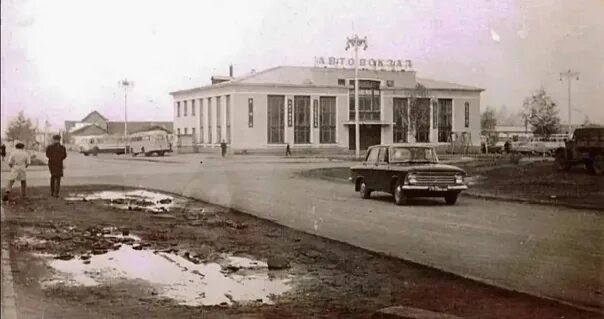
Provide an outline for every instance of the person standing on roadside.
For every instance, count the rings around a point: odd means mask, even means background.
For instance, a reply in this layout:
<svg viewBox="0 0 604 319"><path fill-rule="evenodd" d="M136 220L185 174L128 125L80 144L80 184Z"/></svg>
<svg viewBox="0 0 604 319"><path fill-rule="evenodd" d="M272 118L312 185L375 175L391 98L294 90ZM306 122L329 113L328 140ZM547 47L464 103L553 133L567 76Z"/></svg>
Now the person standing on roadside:
<svg viewBox="0 0 604 319"><path fill-rule="evenodd" d="M287 143L286 148L286 156L291 156L291 150L290 145L291 144Z"/></svg>
<svg viewBox="0 0 604 319"><path fill-rule="evenodd" d="M2 199L4 201L8 201L11 190L15 181L19 180L21 184L21 196L23 199L26 198L26 168L31 164L31 160L29 155L24 149L25 145L19 141L15 146L17 148L13 151L12 151L8 158L8 164L11 169L8 183L6 191Z"/></svg>
<svg viewBox="0 0 604 319"><path fill-rule="evenodd" d="M222 142L220 144L222 157L225 157L227 149L227 145L225 141L223 139Z"/></svg>
<svg viewBox="0 0 604 319"><path fill-rule="evenodd" d="M6 147L4 143L2 143L1 146L0 150L1 152L1 157L2 161L4 161L6 156Z"/></svg>
<svg viewBox="0 0 604 319"><path fill-rule="evenodd" d="M46 156L48 159L48 165L51 176L50 182L51 194L52 197L59 197L60 187L61 178L63 177L63 162L67 156L65 147L60 144L61 138L58 134L53 137L53 144L49 145L46 150Z"/></svg>

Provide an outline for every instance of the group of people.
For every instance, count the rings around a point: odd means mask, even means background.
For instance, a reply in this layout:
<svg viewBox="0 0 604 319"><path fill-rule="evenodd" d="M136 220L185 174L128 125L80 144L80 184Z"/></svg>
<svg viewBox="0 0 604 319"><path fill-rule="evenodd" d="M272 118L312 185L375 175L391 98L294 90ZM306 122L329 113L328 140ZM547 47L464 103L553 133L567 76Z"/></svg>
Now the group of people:
<svg viewBox="0 0 604 319"><path fill-rule="evenodd" d="M31 164L31 157L25 149L25 145L19 141L15 146L16 149L10 153L7 160L10 170L9 178L7 188L1 200L8 201L15 181L20 181L21 187L21 197L26 199L26 170ZM63 162L67 156L66 148L61 143L61 138L58 134L53 137L53 143L46 148L46 156L48 159L48 165L51 177L50 180L50 189L52 197L59 198L61 179L63 176ZM2 154L3 160L5 155L5 149L3 146Z"/></svg>

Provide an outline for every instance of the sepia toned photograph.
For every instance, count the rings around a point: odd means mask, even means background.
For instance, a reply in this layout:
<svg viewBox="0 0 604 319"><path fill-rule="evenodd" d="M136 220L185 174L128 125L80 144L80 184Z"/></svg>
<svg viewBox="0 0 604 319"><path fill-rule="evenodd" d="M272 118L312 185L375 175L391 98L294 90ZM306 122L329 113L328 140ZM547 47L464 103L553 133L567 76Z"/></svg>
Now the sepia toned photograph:
<svg viewBox="0 0 604 319"><path fill-rule="evenodd" d="M386 0L382 1L254 0L197 1L193 0L4 0L0 2L1 148L1 319L163 318L271 319L290 318L445 319L604 319L604 0Z"/></svg>

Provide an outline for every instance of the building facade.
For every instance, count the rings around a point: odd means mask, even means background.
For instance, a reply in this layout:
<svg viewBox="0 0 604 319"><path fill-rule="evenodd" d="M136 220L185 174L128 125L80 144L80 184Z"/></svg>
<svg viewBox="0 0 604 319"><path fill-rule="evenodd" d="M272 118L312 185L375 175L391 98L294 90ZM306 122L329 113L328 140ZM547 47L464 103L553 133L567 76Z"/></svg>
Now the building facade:
<svg viewBox="0 0 604 319"><path fill-rule="evenodd" d="M190 136L192 143L201 146L212 146L224 141L234 150L246 150L280 148L287 144L294 148L333 148L354 150L355 144L355 125L354 70L328 68L280 66L237 78L232 76L218 82L214 77L211 85L172 92L174 113L174 133L178 136ZM470 145L480 145L480 95L482 89L463 85L417 78L415 72L359 70L359 100L360 144L362 149L381 143L411 143L415 142L448 143L462 139Z"/></svg>

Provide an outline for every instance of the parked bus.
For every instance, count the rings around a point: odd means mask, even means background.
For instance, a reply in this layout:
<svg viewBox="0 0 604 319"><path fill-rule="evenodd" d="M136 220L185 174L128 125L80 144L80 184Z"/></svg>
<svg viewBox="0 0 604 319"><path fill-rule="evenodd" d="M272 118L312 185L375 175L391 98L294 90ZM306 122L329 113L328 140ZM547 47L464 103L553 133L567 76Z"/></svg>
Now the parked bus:
<svg viewBox="0 0 604 319"><path fill-rule="evenodd" d="M168 152L172 152L172 146L167 132L162 130L151 130L153 131L138 132L130 135L129 139L130 149L133 156L140 154L144 154L146 156L154 155L163 156Z"/></svg>
<svg viewBox="0 0 604 319"><path fill-rule="evenodd" d="M95 156L102 153L117 154L124 154L126 145L124 141L124 136L101 135L103 136L96 136L90 137L83 139L79 144L79 148L80 152L86 156L91 155Z"/></svg>

